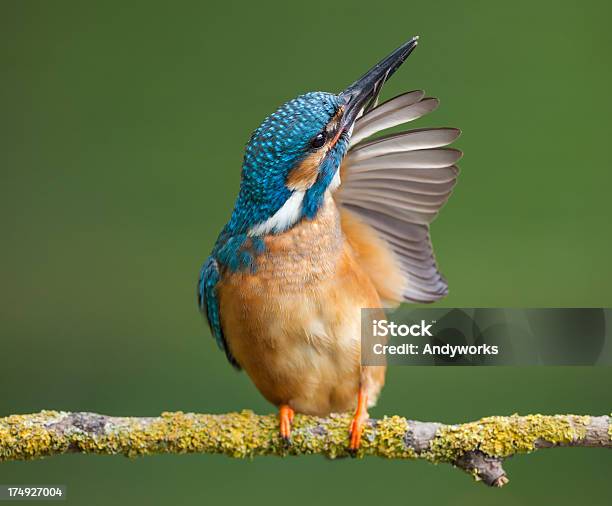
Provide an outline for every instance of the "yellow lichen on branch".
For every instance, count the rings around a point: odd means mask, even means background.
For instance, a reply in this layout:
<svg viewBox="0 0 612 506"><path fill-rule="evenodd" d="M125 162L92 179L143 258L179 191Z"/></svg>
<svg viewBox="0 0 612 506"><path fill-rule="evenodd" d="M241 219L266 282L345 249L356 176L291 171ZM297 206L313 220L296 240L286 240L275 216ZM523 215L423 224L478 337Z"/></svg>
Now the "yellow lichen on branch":
<svg viewBox="0 0 612 506"><path fill-rule="evenodd" d="M376 456L395 459L422 459L453 464L490 485L500 486L508 482L501 464L504 459L515 454L528 453L540 448L562 446L612 447L611 417L605 416L554 415L496 416L458 425L413 421L397 416L368 421L363 435L361 448L355 454L348 451L348 431L351 415L335 415L325 418L297 415L293 423L291 444L287 444L279 435L277 417L257 415L250 411L217 415L185 413L163 413L158 417L114 417L90 413L43 411L35 414L0 417L0 461L32 459L67 453L88 453L134 457L144 455L170 453L199 453L222 454L237 458L271 455L281 456L319 454L331 458Z"/></svg>
<svg viewBox="0 0 612 506"><path fill-rule="evenodd" d="M533 415L522 416L514 415L509 417L496 416L484 418L478 421L452 426L448 426L441 428L439 436L432 441L432 451L435 455L444 456L448 459L455 457L462 452L478 450L490 456L505 458L518 453L526 453L536 450L538 441L547 441L552 446L569 445L574 442L578 442L586 436L586 428L590 422L590 416L560 415L553 416Z"/></svg>

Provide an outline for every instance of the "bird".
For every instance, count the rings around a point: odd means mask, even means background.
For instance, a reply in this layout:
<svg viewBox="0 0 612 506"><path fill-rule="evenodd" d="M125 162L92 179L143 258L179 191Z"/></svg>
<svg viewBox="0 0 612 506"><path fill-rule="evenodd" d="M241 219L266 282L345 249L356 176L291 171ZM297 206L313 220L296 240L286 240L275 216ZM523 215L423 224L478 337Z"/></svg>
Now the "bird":
<svg viewBox="0 0 612 506"><path fill-rule="evenodd" d="M358 450L370 407L374 406L385 382L386 366L361 366L360 334L361 308L391 308L403 302L430 303L448 294L448 283L438 269L430 236L430 224L450 196L459 172L456 164L462 151L447 147L461 135L457 128L420 128L379 135L386 130L408 123L434 111L440 102L417 89L378 104L382 87L416 48L419 37L412 37L340 93L309 92L287 102L266 118L252 134L245 148L239 188L232 213L200 270L197 285L197 305L207 320L217 344L234 368L245 371L262 395L278 408L280 436L290 444L294 413L319 416L348 412L352 415L346 438L350 451Z"/></svg>

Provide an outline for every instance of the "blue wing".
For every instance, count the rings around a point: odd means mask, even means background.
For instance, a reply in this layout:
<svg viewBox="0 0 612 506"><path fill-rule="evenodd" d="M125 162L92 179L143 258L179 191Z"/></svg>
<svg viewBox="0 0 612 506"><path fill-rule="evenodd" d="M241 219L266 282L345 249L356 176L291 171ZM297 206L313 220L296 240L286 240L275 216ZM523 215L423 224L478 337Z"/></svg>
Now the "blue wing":
<svg viewBox="0 0 612 506"><path fill-rule="evenodd" d="M231 353L225 339L221 325L219 304L216 291L217 283L219 282L220 276L217 262L213 256L210 256L201 268L199 278L197 290L198 305L201 312L205 315L214 338L220 349L224 351L228 360L235 368L240 369L239 365Z"/></svg>

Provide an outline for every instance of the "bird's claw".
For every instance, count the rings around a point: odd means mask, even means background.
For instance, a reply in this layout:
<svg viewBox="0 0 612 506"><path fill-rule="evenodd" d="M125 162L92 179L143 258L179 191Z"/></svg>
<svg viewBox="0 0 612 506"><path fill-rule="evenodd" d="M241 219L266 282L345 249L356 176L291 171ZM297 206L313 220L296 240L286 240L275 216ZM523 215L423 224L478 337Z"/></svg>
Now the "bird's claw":
<svg viewBox="0 0 612 506"><path fill-rule="evenodd" d="M359 449L362 435L365 423L368 417L367 406L367 396L363 390L359 390L358 403L356 411L351 422L349 433L350 439L349 449L354 452Z"/></svg>
<svg viewBox="0 0 612 506"><path fill-rule="evenodd" d="M349 448L351 451L355 451L359 449L364 426L363 420L359 419L357 413L352 420L349 433L350 437L350 441Z"/></svg>
<svg viewBox="0 0 612 506"><path fill-rule="evenodd" d="M287 443L291 443L291 425L293 421L294 417L294 410L287 405L281 405L279 409L280 429L280 434L283 440Z"/></svg>

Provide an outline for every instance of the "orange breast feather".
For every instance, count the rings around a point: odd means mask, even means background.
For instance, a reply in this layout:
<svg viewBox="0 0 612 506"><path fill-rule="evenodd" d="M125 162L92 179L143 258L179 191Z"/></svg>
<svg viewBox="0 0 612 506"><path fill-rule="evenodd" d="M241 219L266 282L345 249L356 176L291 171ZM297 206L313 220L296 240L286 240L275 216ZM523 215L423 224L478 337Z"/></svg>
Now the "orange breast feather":
<svg viewBox="0 0 612 506"><path fill-rule="evenodd" d="M363 267L374 268L378 261L371 257L376 250L352 249L368 238L361 235L349 244L348 237L340 226L340 217L333 201L329 198L327 207L314 221L301 223L286 233L266 238L266 253L258 259L258 269L254 272L242 272L224 276L219 288L222 323L232 353L266 398L274 404L288 404L299 412L322 415L354 408L361 377L360 366L360 308L375 307L381 303L376 288ZM382 384L383 369L372 386L371 401L375 400ZM379 265L386 272L372 271L375 277L393 274L383 262ZM393 289L386 289L385 295L393 295ZM357 225L350 228L350 233L356 233ZM381 280L378 287L386 286Z"/></svg>

